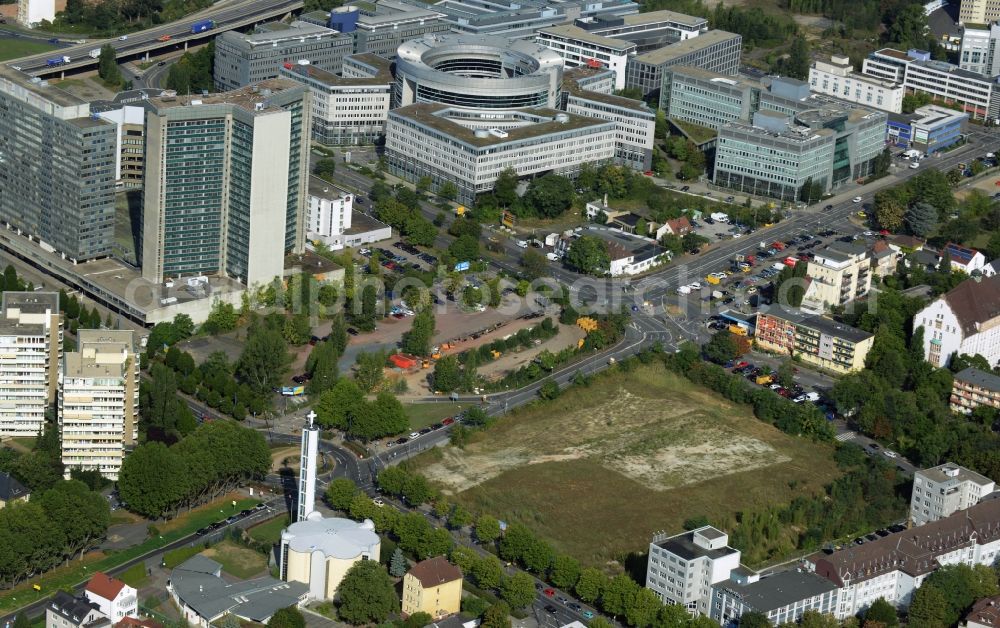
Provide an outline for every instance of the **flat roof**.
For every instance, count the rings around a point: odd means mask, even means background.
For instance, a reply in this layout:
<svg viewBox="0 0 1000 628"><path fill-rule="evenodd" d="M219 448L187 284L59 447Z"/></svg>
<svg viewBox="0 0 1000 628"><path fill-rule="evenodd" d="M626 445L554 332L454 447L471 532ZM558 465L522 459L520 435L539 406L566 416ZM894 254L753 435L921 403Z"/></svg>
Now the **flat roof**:
<svg viewBox="0 0 1000 628"><path fill-rule="evenodd" d="M903 61L914 61L915 59L903 52L889 48L884 48L876 51L874 54L876 54L893 58Z"/></svg>
<svg viewBox="0 0 1000 628"><path fill-rule="evenodd" d="M343 195L352 195L352 193L315 175L310 175L308 183L308 195L333 200L339 199Z"/></svg>
<svg viewBox="0 0 1000 628"><path fill-rule="evenodd" d="M390 228L388 225L380 221L369 215L352 208L351 223L351 227L345 230L345 234L352 235L370 232L383 229Z"/></svg>
<svg viewBox="0 0 1000 628"><path fill-rule="evenodd" d="M257 45L307 37L319 37L340 35L339 31L307 22L297 21L290 24L279 22L272 22L262 25L262 30L251 33L244 34L233 31L226 31L227 34L232 33L229 37L253 45Z"/></svg>
<svg viewBox="0 0 1000 628"><path fill-rule="evenodd" d="M560 25L538 29L537 33L546 33L561 37L577 40L620 50L624 52L636 48L637 44L633 42L607 37L592 33L574 25Z"/></svg>
<svg viewBox="0 0 1000 628"><path fill-rule="evenodd" d="M741 39L740 35L716 29L686 40L681 41L635 57L636 60L653 65L659 65L720 42L736 39Z"/></svg>
<svg viewBox="0 0 1000 628"><path fill-rule="evenodd" d="M665 21L669 21L690 26L698 26L707 23L708 19L667 10L659 10L650 12L627 15L623 17L625 25L639 25Z"/></svg>
<svg viewBox="0 0 1000 628"><path fill-rule="evenodd" d="M278 93L297 88L305 88L293 80L282 78L266 79L266 80L231 91L205 95L190 95L162 96L158 98L150 99L150 104L158 110L165 110L178 107L195 107L205 105L233 105L239 107L252 114L268 113L280 110L280 107L268 105L270 97ZM262 109L257 109L258 104L264 105Z"/></svg>
<svg viewBox="0 0 1000 628"><path fill-rule="evenodd" d="M563 90L572 96L580 99L603 103L643 113L649 114L650 118L655 118L655 112L644 101L625 97L588 90L579 85L576 78L570 75L564 74L562 84Z"/></svg>
<svg viewBox="0 0 1000 628"><path fill-rule="evenodd" d="M739 584L730 580L720 585L738 596L745 604L762 613L773 611L797 602L828 593L838 588L833 582L814 573L797 569L777 573L748 584Z"/></svg>
<svg viewBox="0 0 1000 628"><path fill-rule="evenodd" d="M917 474L937 483L958 483L969 481L981 486L994 484L993 480L971 470L950 462L948 462L932 468L916 471ZM971 369L966 369L963 373Z"/></svg>
<svg viewBox="0 0 1000 628"><path fill-rule="evenodd" d="M512 113L541 117L543 120L516 128L503 129L504 136L500 137L492 134L482 137L475 136L474 130L445 117L446 112L453 110L460 114L470 111L439 103L417 103L390 111L389 115L390 119L395 116L416 122L443 133L458 141L474 147L480 147L515 142L545 135L591 127L614 127L614 122L579 115L546 108L512 109L504 112L491 110L489 114ZM558 122L555 116L565 116L566 122Z"/></svg>
<svg viewBox="0 0 1000 628"><path fill-rule="evenodd" d="M379 68L375 77L345 77L312 65L291 64L291 67L286 66L282 68L281 73L288 73L310 78L330 87L338 87L361 86L368 87L391 86L393 80L387 66L385 69Z"/></svg>
<svg viewBox="0 0 1000 628"><path fill-rule="evenodd" d="M677 65L670 68L670 73L677 73L695 78L719 83L729 85L733 87L745 87L762 88L762 83L757 79L743 74L732 76L726 75L699 67L684 65Z"/></svg>
<svg viewBox="0 0 1000 628"><path fill-rule="evenodd" d="M800 310L779 306L761 312L763 315L788 321L800 326L855 343L861 342L871 338L873 334L836 321L822 315L807 313Z"/></svg>
<svg viewBox="0 0 1000 628"><path fill-rule="evenodd" d="M714 560L726 556L737 553L739 551L728 546L718 549L708 549L704 547L696 545L693 540L696 531L691 531L671 537L655 543L659 547L688 561L702 557L706 557Z"/></svg>

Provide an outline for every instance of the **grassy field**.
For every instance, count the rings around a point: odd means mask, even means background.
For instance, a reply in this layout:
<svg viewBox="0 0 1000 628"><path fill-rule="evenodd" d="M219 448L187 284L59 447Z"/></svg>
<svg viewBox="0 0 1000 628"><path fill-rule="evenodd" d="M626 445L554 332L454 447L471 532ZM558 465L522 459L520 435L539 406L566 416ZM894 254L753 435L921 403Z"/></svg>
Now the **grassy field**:
<svg viewBox="0 0 1000 628"><path fill-rule="evenodd" d="M260 574L267 568L267 557L251 549L239 546L231 541L225 540L201 552L202 555L220 563L224 571L241 579L248 579Z"/></svg>
<svg viewBox="0 0 1000 628"><path fill-rule="evenodd" d="M137 589L144 585L148 579L147 572L144 563L137 563L125 571L118 575L118 578L130 586Z"/></svg>
<svg viewBox="0 0 1000 628"><path fill-rule="evenodd" d="M75 586L88 579L94 571L108 571L128 561L176 541L224 517L220 510L230 515L233 509L230 503L235 495L227 495L211 503L177 517L169 522L158 524L159 534L138 545L123 551L110 553L92 552L80 559L31 579L0 595L0 613L7 613L50 595L55 591ZM236 497L236 512L258 504L260 500ZM35 583L43 587L41 592L32 590Z"/></svg>
<svg viewBox="0 0 1000 628"><path fill-rule="evenodd" d="M404 404L404 409L410 421L411 429L417 430L439 422L443 419L458 413L464 408L468 407L471 404L464 404L440 402L433 403L416 403Z"/></svg>
<svg viewBox="0 0 1000 628"><path fill-rule="evenodd" d="M0 40L0 61L5 61L11 59L43 53L55 49L54 46L39 42L19 39L4 38Z"/></svg>
<svg viewBox="0 0 1000 628"><path fill-rule="evenodd" d="M279 543L281 531L288 525L288 521L287 517L278 517L272 520L250 528L248 532L251 538L259 542L273 545Z"/></svg>
<svg viewBox="0 0 1000 628"><path fill-rule="evenodd" d="M738 511L771 503L784 503L804 492L817 491L838 475L830 447L789 436L754 418L748 408L735 405L660 369L648 366L626 374L617 372L602 376L589 388L571 390L555 401L520 411L477 435L465 450L437 448L415 460L421 471L454 500L477 512L488 512L508 521L521 521L563 550L589 564L600 565L623 553L645 548L654 531L680 531L684 520L701 514L727 528Z"/></svg>

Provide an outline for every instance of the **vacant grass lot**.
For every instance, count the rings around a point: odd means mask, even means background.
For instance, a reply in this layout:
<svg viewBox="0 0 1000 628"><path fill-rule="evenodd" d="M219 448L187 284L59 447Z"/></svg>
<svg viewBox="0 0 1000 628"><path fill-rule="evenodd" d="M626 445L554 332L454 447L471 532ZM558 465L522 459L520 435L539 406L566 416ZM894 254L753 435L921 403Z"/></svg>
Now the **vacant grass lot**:
<svg viewBox="0 0 1000 628"><path fill-rule="evenodd" d="M4 61L37 54L56 49L55 47L44 43L16 38L4 38L0 40L0 61Z"/></svg>
<svg viewBox="0 0 1000 628"><path fill-rule="evenodd" d="M288 517L281 516L259 525L253 527L248 530L250 537L259 542L273 545L279 543L282 530L288 525Z"/></svg>
<svg viewBox="0 0 1000 628"><path fill-rule="evenodd" d="M505 520L523 522L568 553L589 564L602 564L624 552L645 549L652 534L658 530L679 531L685 519L703 514L725 528L738 511L766 504L786 502L804 491L817 491L839 474L832 460L832 447L788 436L754 418L749 408L737 406L656 367L644 367L629 373L614 372L601 377L589 388L571 390L555 401L520 411L477 435L465 449L439 448L418 458L416 464L436 485L475 512L489 512Z"/></svg>
<svg viewBox="0 0 1000 628"><path fill-rule="evenodd" d="M414 403L404 404L404 409L409 420L410 424L412 430L418 430L439 422L445 418L456 415L464 408L473 405L468 403L462 404L447 402L434 402L430 403Z"/></svg>
<svg viewBox="0 0 1000 628"><path fill-rule="evenodd" d="M242 547L229 540L225 540L200 553L204 556L216 561L222 565L223 571L241 579L248 579L261 574L267 566L267 557L249 548Z"/></svg>

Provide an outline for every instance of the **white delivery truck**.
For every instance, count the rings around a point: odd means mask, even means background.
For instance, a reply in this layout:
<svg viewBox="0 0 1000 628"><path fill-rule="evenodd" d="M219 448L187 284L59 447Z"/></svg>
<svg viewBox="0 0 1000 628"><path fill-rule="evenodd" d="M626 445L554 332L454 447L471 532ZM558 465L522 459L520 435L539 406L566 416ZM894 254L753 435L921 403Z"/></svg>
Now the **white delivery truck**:
<svg viewBox="0 0 1000 628"><path fill-rule="evenodd" d="M89 52L89 56L92 58L99 58L101 53L101 49L99 48L95 48L97 49L93 49Z"/></svg>

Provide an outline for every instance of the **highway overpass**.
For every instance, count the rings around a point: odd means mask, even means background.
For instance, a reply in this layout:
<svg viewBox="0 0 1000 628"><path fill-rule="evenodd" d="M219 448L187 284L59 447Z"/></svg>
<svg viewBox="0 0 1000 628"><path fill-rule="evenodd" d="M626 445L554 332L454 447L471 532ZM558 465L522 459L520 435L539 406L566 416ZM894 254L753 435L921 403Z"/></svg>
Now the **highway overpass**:
<svg viewBox="0 0 1000 628"><path fill-rule="evenodd" d="M138 32L128 34L126 39L91 40L86 43L41 54L9 61L7 65L37 77L62 77L68 72L77 72L93 69L99 61L89 55L91 50L110 44L115 47L119 61L149 56L163 50L186 48L189 43L200 43L213 37L221 31L241 28L280 17L303 6L303 0L250 0L203 11L194 16ZM216 26L211 30L196 34L191 34L191 26L196 22L207 19L213 20ZM70 56L70 62L53 67L47 66L47 60L59 56Z"/></svg>

